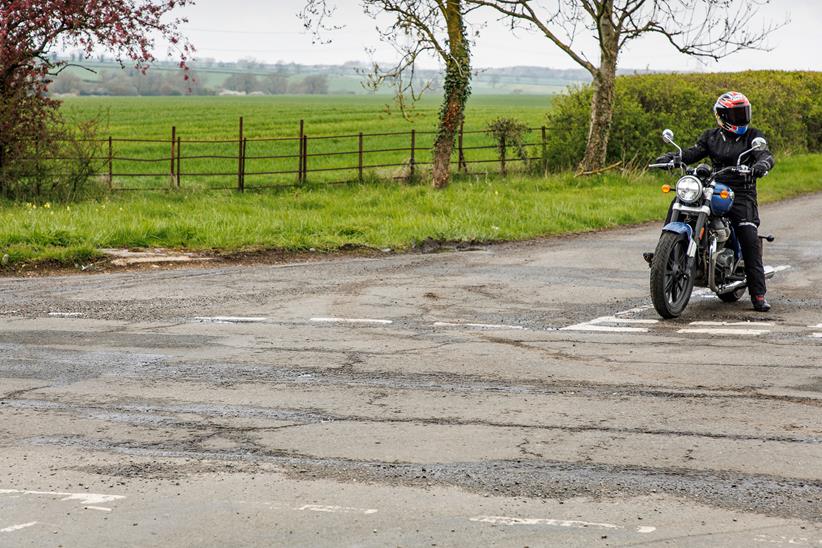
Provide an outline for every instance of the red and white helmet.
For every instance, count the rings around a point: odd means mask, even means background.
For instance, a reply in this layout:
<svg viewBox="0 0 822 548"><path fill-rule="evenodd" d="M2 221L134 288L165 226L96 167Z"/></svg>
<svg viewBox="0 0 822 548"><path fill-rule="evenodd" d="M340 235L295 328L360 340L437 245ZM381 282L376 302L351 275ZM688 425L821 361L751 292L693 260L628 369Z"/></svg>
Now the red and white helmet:
<svg viewBox="0 0 822 548"><path fill-rule="evenodd" d="M746 96L739 92L731 91L720 96L717 101L714 107L715 115L719 126L726 131L739 135L745 134L751 121L752 115L751 103Z"/></svg>

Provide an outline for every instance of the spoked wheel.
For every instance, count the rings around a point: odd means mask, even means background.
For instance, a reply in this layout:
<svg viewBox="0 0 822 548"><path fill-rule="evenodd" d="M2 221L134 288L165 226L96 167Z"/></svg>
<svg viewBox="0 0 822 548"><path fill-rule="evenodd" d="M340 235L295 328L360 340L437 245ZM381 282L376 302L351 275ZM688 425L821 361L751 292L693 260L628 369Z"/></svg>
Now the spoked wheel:
<svg viewBox="0 0 822 548"><path fill-rule="evenodd" d="M746 287L743 287L732 292L723 294L719 294L718 297L724 302L729 303L733 303L739 301L744 295L746 291Z"/></svg>
<svg viewBox="0 0 822 548"><path fill-rule="evenodd" d="M687 252L689 241L678 234L665 232L661 237L657 246L651 268L650 286L653 304L659 315L666 319L670 319L678 317L683 313L690 299L694 284L694 276L687 271L688 259Z"/></svg>

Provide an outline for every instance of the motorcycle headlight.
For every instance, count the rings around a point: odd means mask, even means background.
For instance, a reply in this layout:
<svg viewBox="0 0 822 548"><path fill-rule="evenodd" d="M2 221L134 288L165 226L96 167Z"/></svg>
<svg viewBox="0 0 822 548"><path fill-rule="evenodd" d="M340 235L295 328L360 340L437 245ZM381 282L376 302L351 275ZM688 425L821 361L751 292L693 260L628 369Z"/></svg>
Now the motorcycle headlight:
<svg viewBox="0 0 822 548"><path fill-rule="evenodd" d="M703 188L701 182L695 177L688 175L679 180L676 186L677 195L680 200L685 203L691 204L697 201L702 196Z"/></svg>

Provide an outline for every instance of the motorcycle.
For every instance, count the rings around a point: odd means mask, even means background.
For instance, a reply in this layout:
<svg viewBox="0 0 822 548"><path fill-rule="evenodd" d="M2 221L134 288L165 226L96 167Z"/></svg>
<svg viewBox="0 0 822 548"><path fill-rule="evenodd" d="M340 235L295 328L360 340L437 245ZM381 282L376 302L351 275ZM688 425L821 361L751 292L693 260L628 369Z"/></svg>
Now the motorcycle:
<svg viewBox="0 0 822 548"><path fill-rule="evenodd" d="M730 211L734 201L734 191L728 186L717 181L722 175L737 174L749 181L754 181L750 168L742 163L743 158L752 152L767 149L767 141L759 136L752 141L752 148L742 153L738 158L737 165L715 171L705 163L692 168L681 162L682 149L674 142L674 134L669 128L663 132L663 140L679 149L678 157L667 163L651 164L649 168L672 170L680 168L683 174L674 188L676 194L671 221L664 227L651 262L650 289L654 307L661 318L670 319L680 317L688 304L695 286L709 288L724 302L731 303L740 300L748 288L741 248L731 224L726 216ZM773 267L765 266L766 279L773 278L775 271ZM773 235L760 236L760 241L774 242ZM671 192L671 186L665 185L662 192Z"/></svg>

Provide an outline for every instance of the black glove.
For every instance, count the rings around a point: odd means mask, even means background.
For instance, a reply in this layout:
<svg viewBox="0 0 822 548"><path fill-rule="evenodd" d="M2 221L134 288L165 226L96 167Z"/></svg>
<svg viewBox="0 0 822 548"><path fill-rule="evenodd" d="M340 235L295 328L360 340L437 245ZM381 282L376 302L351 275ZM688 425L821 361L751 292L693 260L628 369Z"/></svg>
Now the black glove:
<svg viewBox="0 0 822 548"><path fill-rule="evenodd" d="M670 152L658 157L655 161L655 163L669 163L676 159L676 153Z"/></svg>
<svg viewBox="0 0 822 548"><path fill-rule="evenodd" d="M761 162L757 162L759 163L754 164L751 170L752 177L757 179L763 177L768 174L768 166Z"/></svg>

